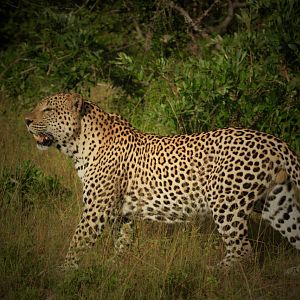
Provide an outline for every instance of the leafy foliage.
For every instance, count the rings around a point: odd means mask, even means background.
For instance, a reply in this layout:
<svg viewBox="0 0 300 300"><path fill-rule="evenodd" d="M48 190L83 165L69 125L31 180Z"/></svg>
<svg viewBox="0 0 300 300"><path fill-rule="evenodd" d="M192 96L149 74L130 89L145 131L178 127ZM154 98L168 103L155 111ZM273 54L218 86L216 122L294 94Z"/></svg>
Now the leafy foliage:
<svg viewBox="0 0 300 300"><path fill-rule="evenodd" d="M91 88L101 81L110 83L121 88L119 95L111 104L113 110L117 110L140 129L164 134L185 133L227 126L244 126L270 132L284 139L300 153L299 86L299 38L300 27L296 0L219 1L128 1L95 1L58 2L36 1L30 4L26 1L20 1L13 6L8 1L1 4L2 26L0 30L4 47L0 53L0 67L1 89L13 99L17 110L29 107L44 95L59 91L77 91L89 96ZM232 8L234 14L228 14Z"/></svg>
<svg viewBox="0 0 300 300"><path fill-rule="evenodd" d="M1 64L2 90L8 92L10 96L19 98L19 105L27 107L35 100L43 95L63 90L69 90L78 91L83 90L95 84L107 68L107 62L119 47L123 47L124 39L120 38L121 24L124 20L115 16L119 11L111 12L107 4L103 9L101 15L84 6L77 8L63 8L47 5L37 5L38 1L31 6L22 5L11 12L11 18L3 27L1 32L4 37L5 50L0 52ZM12 35L16 40L8 39ZM6 8L2 8L3 15Z"/></svg>
<svg viewBox="0 0 300 300"><path fill-rule="evenodd" d="M25 161L15 170L11 170L7 168L4 168L0 180L0 185L2 188L1 197L2 205L8 205L20 209L26 209L31 208L42 203L47 203L46 199L50 197L60 198L69 197L71 196L71 191L63 187L57 179L46 175L30 161Z"/></svg>

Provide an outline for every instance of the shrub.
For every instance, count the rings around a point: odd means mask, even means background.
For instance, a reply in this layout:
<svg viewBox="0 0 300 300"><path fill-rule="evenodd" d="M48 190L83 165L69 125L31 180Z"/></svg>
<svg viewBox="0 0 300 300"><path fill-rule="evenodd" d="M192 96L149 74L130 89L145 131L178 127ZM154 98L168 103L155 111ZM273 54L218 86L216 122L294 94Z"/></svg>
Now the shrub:
<svg viewBox="0 0 300 300"><path fill-rule="evenodd" d="M57 178L46 175L30 161L24 161L15 171L8 168L4 168L0 180L0 184L2 188L2 201L1 205L4 205L24 210L30 209L37 205L46 205L47 201L44 200L51 198L62 199L70 197L72 195L71 191L61 185Z"/></svg>
<svg viewBox="0 0 300 300"><path fill-rule="evenodd" d="M194 3L193 9L181 1L162 1L131 1L102 1L98 3L80 2L51 5L46 1L44 6L34 2L31 6L23 0L16 8L1 3L2 15L8 11L0 31L4 37L4 47L0 54L1 89L15 102L18 111L30 106L44 95L59 91L78 91L88 96L90 88L100 81L106 81L122 88L119 98L115 98L112 107L130 120L137 128L162 134L185 133L228 126L243 126L270 132L289 142L296 151L300 153L299 130L299 36L300 28L296 0L270 0L246 1L241 9L236 10L230 26L218 31L216 24L226 17L229 2L213 6L207 16L202 15L210 8L210 4ZM182 16L184 10L193 20L201 19L197 30Z"/></svg>

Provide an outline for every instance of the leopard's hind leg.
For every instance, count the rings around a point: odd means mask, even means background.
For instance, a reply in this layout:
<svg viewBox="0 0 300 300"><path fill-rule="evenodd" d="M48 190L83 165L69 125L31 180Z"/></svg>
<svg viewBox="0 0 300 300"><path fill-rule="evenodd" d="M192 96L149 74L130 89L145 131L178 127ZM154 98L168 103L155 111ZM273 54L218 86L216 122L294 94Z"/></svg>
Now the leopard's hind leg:
<svg viewBox="0 0 300 300"><path fill-rule="evenodd" d="M283 181L275 183L275 184L271 189L268 194L262 211L262 217L270 222L271 226L278 231L285 237L287 238L291 245L300 250L300 211L298 203L296 198L295 189L290 179L287 176ZM300 265L296 267L287 271L300 272Z"/></svg>
<svg viewBox="0 0 300 300"><path fill-rule="evenodd" d="M213 217L217 226L218 231L221 235L222 239L225 244L226 248L226 256L217 266L223 269L228 269L237 261L251 253L252 251L251 245L248 239L248 227L247 222L248 216L251 210L250 206L246 205L249 199L245 194L244 199L245 204L243 207L240 203L225 203L220 207L218 209L218 201L216 201L216 207L212 208L213 213ZM224 211L224 204L228 208Z"/></svg>
<svg viewBox="0 0 300 300"><path fill-rule="evenodd" d="M270 222L271 226L275 229L279 231L295 248L300 250L300 210L297 204L295 192L292 186L292 182L288 180L285 182L280 184L276 184L272 189L266 199L262 213L262 217Z"/></svg>

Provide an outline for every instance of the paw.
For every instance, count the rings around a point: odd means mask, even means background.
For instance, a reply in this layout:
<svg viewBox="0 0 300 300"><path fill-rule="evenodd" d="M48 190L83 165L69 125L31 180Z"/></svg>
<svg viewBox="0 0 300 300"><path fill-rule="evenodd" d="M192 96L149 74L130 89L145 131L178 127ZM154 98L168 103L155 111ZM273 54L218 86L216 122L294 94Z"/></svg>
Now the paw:
<svg viewBox="0 0 300 300"><path fill-rule="evenodd" d="M288 268L285 272L285 275L292 276L300 273L300 265L297 266Z"/></svg>
<svg viewBox="0 0 300 300"><path fill-rule="evenodd" d="M75 270L79 269L78 268L78 264L74 262L72 262L66 261L66 262L58 267L59 271L64 272Z"/></svg>
<svg viewBox="0 0 300 300"><path fill-rule="evenodd" d="M225 273L223 272L227 273L231 268L231 265L226 262L222 260L218 263L213 265L209 265L205 268L209 271L214 272L220 273L219 272Z"/></svg>

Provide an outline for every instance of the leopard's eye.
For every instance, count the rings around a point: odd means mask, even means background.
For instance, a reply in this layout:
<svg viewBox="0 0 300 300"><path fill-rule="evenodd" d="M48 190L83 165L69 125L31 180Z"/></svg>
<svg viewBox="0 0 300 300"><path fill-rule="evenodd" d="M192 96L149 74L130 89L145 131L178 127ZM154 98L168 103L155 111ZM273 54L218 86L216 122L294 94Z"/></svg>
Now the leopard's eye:
<svg viewBox="0 0 300 300"><path fill-rule="evenodd" d="M45 107L47 108L43 109L43 112L48 112L53 110L53 109L49 107Z"/></svg>

